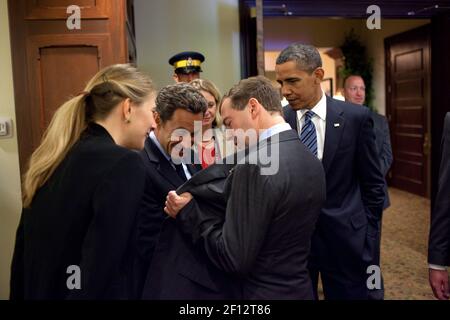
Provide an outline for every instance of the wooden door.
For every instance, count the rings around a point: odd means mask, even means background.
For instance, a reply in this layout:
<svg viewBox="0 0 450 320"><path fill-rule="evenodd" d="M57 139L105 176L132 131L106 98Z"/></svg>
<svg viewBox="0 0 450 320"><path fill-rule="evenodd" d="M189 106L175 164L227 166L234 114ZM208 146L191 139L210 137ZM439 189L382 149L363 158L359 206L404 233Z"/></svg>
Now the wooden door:
<svg viewBox="0 0 450 320"><path fill-rule="evenodd" d="M127 8L132 8L132 3L122 0L10 0L8 4L9 8L13 64L13 69L19 148L19 155L22 173L24 171L30 155L39 144L43 133L47 127L56 109L64 102L81 91L89 79L102 68L115 63L125 63L134 59L134 42L128 46L134 27L133 23L127 22L133 14L127 13ZM71 5L77 5L81 10L81 29L70 30L67 26L66 22L71 13L67 13L67 8Z"/></svg>
<svg viewBox="0 0 450 320"><path fill-rule="evenodd" d="M385 39L386 60L387 110L387 115L390 122L391 137L394 160L389 177L391 186L422 196L430 196L430 127L429 123L430 115L430 26L425 26Z"/></svg>

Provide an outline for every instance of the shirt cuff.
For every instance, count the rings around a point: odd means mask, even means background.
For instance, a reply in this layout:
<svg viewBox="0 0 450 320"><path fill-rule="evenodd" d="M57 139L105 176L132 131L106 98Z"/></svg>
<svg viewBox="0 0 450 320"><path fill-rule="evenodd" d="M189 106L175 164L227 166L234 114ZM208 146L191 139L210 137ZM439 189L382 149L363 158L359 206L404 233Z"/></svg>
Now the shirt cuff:
<svg viewBox="0 0 450 320"><path fill-rule="evenodd" d="M447 269L447 267L445 266L437 265L433 264L429 264L429 269L437 270L446 271Z"/></svg>

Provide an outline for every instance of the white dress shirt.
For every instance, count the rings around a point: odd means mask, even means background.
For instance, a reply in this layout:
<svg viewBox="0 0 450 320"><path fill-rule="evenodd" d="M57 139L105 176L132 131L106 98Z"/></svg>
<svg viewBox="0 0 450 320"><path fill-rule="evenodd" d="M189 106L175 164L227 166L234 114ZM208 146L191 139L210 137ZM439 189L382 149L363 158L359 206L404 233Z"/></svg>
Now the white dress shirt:
<svg viewBox="0 0 450 320"><path fill-rule="evenodd" d="M275 125L265 130L261 133L259 137L259 141L261 141L267 139L272 136L276 134L278 134L282 132L287 131L292 129L290 125L287 123L282 123Z"/></svg>
<svg viewBox="0 0 450 320"><path fill-rule="evenodd" d="M310 110L315 114L311 119L314 125L316 130L317 146L317 156L320 161L323 157L325 139L326 125L326 115L327 111L326 106L326 95L322 92L322 96L318 103ZM298 133L300 137L301 130L304 124L305 120L304 116L309 109L303 109L297 111L297 121Z"/></svg>
<svg viewBox="0 0 450 320"><path fill-rule="evenodd" d="M444 271L448 269L447 268L446 266L437 265L433 264L429 264L429 269Z"/></svg>

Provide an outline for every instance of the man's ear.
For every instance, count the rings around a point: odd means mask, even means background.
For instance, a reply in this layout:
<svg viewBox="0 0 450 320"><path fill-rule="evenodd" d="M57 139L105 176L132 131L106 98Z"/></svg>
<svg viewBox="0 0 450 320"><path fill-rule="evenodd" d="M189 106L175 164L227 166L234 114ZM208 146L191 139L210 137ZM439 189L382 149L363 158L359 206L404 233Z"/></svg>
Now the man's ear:
<svg viewBox="0 0 450 320"><path fill-rule="evenodd" d="M177 83L179 83L179 78L177 74L175 72L172 77L173 77L173 80Z"/></svg>
<svg viewBox="0 0 450 320"><path fill-rule="evenodd" d="M249 110L252 117L253 118L254 118L259 114L261 106L260 105L260 104L256 98L250 98L249 103Z"/></svg>
<svg viewBox="0 0 450 320"><path fill-rule="evenodd" d="M122 112L124 119L126 122L130 122L131 120L132 109L131 106L131 100L128 98L122 102L122 107L121 105Z"/></svg>
<svg viewBox="0 0 450 320"><path fill-rule="evenodd" d="M315 77L315 82L316 84L320 84L323 80L324 76L324 69L320 67L318 68L316 68L313 73Z"/></svg>
<svg viewBox="0 0 450 320"><path fill-rule="evenodd" d="M160 114L158 112L154 111L153 110L153 114L155 122L157 127L161 127L162 122L161 119Z"/></svg>

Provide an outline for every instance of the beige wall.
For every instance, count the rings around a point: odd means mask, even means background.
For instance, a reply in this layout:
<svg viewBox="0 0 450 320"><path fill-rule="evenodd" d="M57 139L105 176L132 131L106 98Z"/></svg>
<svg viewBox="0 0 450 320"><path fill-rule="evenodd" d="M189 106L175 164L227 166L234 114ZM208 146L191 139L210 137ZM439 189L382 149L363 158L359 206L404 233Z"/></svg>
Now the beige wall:
<svg viewBox="0 0 450 320"><path fill-rule="evenodd" d="M288 18L278 18L266 18L264 21L264 29L265 51L279 51L293 42L303 42L311 44L317 47L339 47L342 45L345 35L353 28L366 46L369 57L373 58L374 66L373 76L375 97L374 104L380 114L385 114L385 76L384 53L384 38L396 34L412 29L430 22L429 20L424 20L414 19L408 20L402 19L382 20L381 25L381 30L369 30L366 26L366 20L361 19ZM325 77L330 77L326 73Z"/></svg>
<svg viewBox="0 0 450 320"><path fill-rule="evenodd" d="M265 50L272 51L280 51L293 42L302 42L312 44L317 47L337 47L341 45L345 37L345 33L353 27L356 30L360 28L361 20L357 19L305 18L291 18L278 17L274 18L264 18L264 34Z"/></svg>
<svg viewBox="0 0 450 320"><path fill-rule="evenodd" d="M169 1L163 0L135 0L136 40L137 44L138 66L149 73L160 87L173 83L173 67L168 64L168 60L172 55L182 51L198 51L204 54L206 59L204 63L202 77L214 81L221 91L227 90L240 79L239 15L238 8L238 0L173 0Z"/></svg>
<svg viewBox="0 0 450 320"><path fill-rule="evenodd" d="M9 293L10 266L14 242L15 234L20 214L21 206L20 175L19 170L18 147L16 130L15 125L16 120L15 115L14 98L9 30L8 18L7 1L0 1L0 95L2 98L0 105L0 117L6 117L13 120L14 128L14 134L12 138L0 139L0 299L8 299Z"/></svg>

